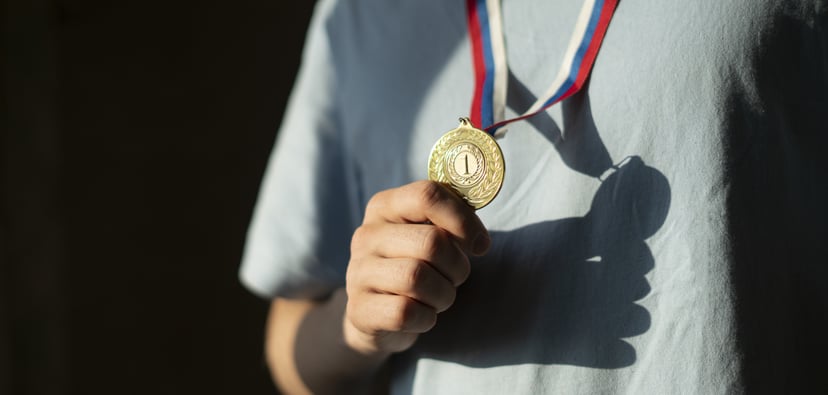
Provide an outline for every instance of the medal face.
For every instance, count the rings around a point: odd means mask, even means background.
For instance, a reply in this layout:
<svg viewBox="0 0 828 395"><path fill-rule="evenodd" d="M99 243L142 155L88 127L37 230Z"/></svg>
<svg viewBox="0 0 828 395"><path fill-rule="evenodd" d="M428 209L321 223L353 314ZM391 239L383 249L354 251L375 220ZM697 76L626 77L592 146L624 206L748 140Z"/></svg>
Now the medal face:
<svg viewBox="0 0 828 395"><path fill-rule="evenodd" d="M501 189L505 172L505 164L501 150L496 141L487 133L472 126L468 119L463 118L459 127L446 133L435 144L430 154L428 176L430 180L446 184L450 186L457 192L475 209L479 209L491 202Z"/></svg>

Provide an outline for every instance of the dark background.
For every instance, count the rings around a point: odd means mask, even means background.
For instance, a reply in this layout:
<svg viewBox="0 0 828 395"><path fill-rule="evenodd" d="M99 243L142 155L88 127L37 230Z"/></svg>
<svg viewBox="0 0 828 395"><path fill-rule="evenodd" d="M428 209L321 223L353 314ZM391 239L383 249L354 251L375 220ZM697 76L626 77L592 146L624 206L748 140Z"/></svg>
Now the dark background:
<svg viewBox="0 0 828 395"><path fill-rule="evenodd" d="M260 180L298 64L302 42L314 1L292 2L269 0L199 1L3 0L1 70L0 205L0 394L249 394L274 392L263 361L262 336L267 304L245 291L238 283L237 272L246 230Z"/></svg>

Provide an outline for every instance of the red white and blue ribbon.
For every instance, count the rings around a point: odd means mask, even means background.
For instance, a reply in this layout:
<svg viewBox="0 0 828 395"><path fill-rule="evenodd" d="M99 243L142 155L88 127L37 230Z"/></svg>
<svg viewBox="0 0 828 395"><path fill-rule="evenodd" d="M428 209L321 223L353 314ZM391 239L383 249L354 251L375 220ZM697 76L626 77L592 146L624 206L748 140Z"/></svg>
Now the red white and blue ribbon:
<svg viewBox="0 0 828 395"><path fill-rule="evenodd" d="M508 70L502 25L500 0L467 0L467 21L471 42L473 63L475 71L475 86L470 117L473 125L480 127L493 135L504 125L533 116L579 91L587 79L616 6L618 0L586 0L575 25L574 31L557 76L544 94L527 110L519 116L508 120L504 119L508 76Z"/></svg>

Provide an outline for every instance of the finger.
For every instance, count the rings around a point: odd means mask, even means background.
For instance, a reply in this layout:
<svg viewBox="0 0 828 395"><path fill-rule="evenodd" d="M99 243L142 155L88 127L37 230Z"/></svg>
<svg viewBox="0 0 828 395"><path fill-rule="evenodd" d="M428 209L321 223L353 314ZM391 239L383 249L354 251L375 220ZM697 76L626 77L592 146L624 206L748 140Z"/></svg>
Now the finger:
<svg viewBox="0 0 828 395"><path fill-rule="evenodd" d="M363 332L375 336L387 332L423 333L431 329L436 323L437 314L436 310L408 297L397 295L366 292L361 294L351 304L350 315L351 324Z"/></svg>
<svg viewBox="0 0 828 395"><path fill-rule="evenodd" d="M488 233L472 207L465 203L457 194L441 184L430 181L419 181L401 187L387 190L374 195L366 208L365 223L391 222L400 224L421 223L429 222L445 230L455 238L464 250L477 255L484 253L488 249L490 242Z"/></svg>
<svg viewBox="0 0 828 395"><path fill-rule="evenodd" d="M360 252L387 258L411 258L427 262L455 286L462 284L468 277L470 270L470 266L468 258L448 233L433 225L417 224L380 224L376 225L366 225L359 228L354 237L353 244Z"/></svg>
<svg viewBox="0 0 828 395"><path fill-rule="evenodd" d="M427 263L421 260L406 258L389 259L375 260L370 267L366 268L370 274L362 285L378 293L389 293L409 297L440 312L447 310L455 302L456 288L442 275Z"/></svg>
<svg viewBox="0 0 828 395"><path fill-rule="evenodd" d="M359 330L354 327L352 321L347 321L343 331L343 335L345 343L358 352L366 355L370 355L379 352L389 352L393 353L403 351L411 347L418 337L419 333L392 332L388 332L381 334L370 335Z"/></svg>

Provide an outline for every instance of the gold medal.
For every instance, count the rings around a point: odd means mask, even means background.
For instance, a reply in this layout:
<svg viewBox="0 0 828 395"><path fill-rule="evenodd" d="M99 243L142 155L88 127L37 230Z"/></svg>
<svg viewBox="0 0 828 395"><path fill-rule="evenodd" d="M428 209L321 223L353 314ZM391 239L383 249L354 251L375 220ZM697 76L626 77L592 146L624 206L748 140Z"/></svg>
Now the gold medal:
<svg viewBox="0 0 828 395"><path fill-rule="evenodd" d="M498 144L488 133L473 127L468 118L461 118L459 127L443 135L435 144L431 151L428 168L428 176L430 180L446 184L450 186L466 200L468 204L477 209L484 207L493 200L500 190L503 182L505 170L505 164L501 150Z"/></svg>

